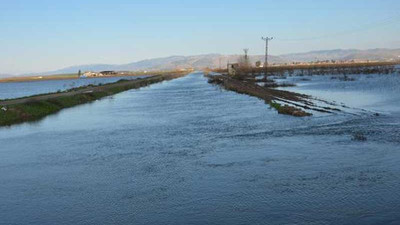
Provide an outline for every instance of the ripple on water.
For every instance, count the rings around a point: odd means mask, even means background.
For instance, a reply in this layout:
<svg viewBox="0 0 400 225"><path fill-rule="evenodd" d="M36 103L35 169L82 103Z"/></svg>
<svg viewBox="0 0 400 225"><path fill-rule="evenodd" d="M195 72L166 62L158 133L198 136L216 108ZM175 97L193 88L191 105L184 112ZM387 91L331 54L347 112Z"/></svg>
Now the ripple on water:
<svg viewBox="0 0 400 225"><path fill-rule="evenodd" d="M382 224L400 221L399 166L399 114L393 111L380 116L339 114L318 116L304 119L280 115L263 102L255 98L222 90L215 86L208 84L201 74L196 73L186 77L140 89L128 91L94 103L64 110L35 124L27 124L0 129L0 217L5 224L116 224L341 224ZM328 88L323 78L317 83L303 86L308 89ZM368 138L365 142L352 141L352 135L359 131Z"/></svg>

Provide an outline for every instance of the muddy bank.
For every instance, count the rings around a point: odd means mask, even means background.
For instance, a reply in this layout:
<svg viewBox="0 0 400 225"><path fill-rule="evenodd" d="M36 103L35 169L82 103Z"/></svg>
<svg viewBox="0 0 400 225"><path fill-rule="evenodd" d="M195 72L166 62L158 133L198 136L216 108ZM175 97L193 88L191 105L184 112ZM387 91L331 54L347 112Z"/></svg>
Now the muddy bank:
<svg viewBox="0 0 400 225"><path fill-rule="evenodd" d="M263 100L273 108L275 108L280 114L284 114L299 117L313 116L311 115L313 114L304 110L322 112L327 113L331 113L334 111L340 111L339 109L327 107L320 107L315 105L311 100L311 96L306 95L287 91L279 90L268 87L263 87L251 81L244 80L240 80L230 77L226 75L222 75L214 76L208 75L209 83L211 83L219 85L225 89L237 92L238 93L250 95L259 98ZM284 104L278 103L280 102Z"/></svg>
<svg viewBox="0 0 400 225"><path fill-rule="evenodd" d="M51 114L53 114L63 109L90 102L131 89L135 89L147 86L152 84L185 76L188 73L170 73L172 74L159 75L141 79L131 80L121 80L117 82L104 85L95 86L91 85L83 87L71 89L64 92L52 93L33 96L15 99L0 101L0 126L7 126L20 123L39 120Z"/></svg>

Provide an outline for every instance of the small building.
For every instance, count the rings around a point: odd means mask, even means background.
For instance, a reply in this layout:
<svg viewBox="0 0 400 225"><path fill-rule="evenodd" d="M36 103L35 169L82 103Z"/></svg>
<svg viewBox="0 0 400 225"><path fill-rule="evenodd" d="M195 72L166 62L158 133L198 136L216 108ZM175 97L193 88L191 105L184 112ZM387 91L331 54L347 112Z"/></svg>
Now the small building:
<svg viewBox="0 0 400 225"><path fill-rule="evenodd" d="M228 75L233 76L235 76L236 75L238 71L239 65L238 63L228 63L227 66L228 71Z"/></svg>
<svg viewBox="0 0 400 225"><path fill-rule="evenodd" d="M89 71L86 71L88 72L84 72L82 76L81 76L82 78L89 77L95 77L104 76L100 73L93 72Z"/></svg>

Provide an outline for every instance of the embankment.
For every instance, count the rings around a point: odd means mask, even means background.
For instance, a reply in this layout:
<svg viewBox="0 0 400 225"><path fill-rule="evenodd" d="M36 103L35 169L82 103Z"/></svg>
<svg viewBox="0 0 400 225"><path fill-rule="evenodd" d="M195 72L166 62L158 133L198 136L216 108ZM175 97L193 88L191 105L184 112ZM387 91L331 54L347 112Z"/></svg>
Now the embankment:
<svg viewBox="0 0 400 225"><path fill-rule="evenodd" d="M284 114L298 117L302 117L311 116L312 114L304 110L323 112L328 113L332 113L332 111L340 111L339 109L323 107L318 107L310 100L310 96L292 92L274 89L260 86L252 82L235 79L225 75L220 75L218 76L208 76L210 82L219 85L228 90L234 91L238 93L245 94L252 96L257 97L263 100L272 107L276 109L280 114ZM284 105L277 102L279 102L287 103Z"/></svg>
<svg viewBox="0 0 400 225"><path fill-rule="evenodd" d="M185 76L188 73L173 73L169 74L159 75L141 79L131 80L121 80L117 82L109 84L96 86L87 86L68 90L64 92L56 93L52 93L40 95L2 101L0 101L0 126L7 126L20 123L39 120L47 116L58 112L63 109L86 103L92 102L101 98L119 93L127 90L141 88L152 84Z"/></svg>

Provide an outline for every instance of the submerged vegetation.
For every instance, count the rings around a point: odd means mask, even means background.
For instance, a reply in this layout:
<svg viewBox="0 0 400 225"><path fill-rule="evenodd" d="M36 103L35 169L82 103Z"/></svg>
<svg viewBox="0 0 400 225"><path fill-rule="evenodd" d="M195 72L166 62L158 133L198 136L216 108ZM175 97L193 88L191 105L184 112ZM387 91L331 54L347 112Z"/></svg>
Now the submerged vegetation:
<svg viewBox="0 0 400 225"><path fill-rule="evenodd" d="M279 114L283 114L290 115L294 116L299 117L311 116L313 114L309 113L308 113L298 108L291 106L290 106L286 104L282 106L282 105L276 102L273 101L269 103L270 106L278 111Z"/></svg>
<svg viewBox="0 0 400 225"><path fill-rule="evenodd" d="M367 139L364 135L363 133L357 132L353 134L352 140L354 141L358 141L362 142L367 141Z"/></svg>
<svg viewBox="0 0 400 225"><path fill-rule="evenodd" d="M274 102L270 102L269 105L273 108L275 108L278 112L280 114L293 115L291 116L301 117L310 116L313 114L309 113L308 113L298 108L291 106L290 106L286 104L282 106L281 104Z"/></svg>
<svg viewBox="0 0 400 225"><path fill-rule="evenodd" d="M141 79L131 80L121 80L114 83L96 86L92 85L71 89L64 92L39 95L16 99L3 101L0 102L0 126L7 126L20 123L39 120L51 114L58 112L63 109L86 103L92 102L99 99L131 89L139 88L167 80L169 80L183 76L185 73L175 73L177 74L160 75Z"/></svg>

